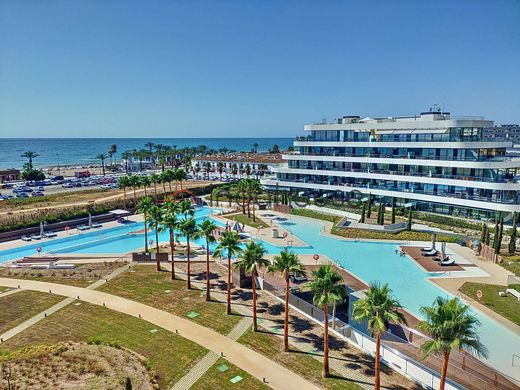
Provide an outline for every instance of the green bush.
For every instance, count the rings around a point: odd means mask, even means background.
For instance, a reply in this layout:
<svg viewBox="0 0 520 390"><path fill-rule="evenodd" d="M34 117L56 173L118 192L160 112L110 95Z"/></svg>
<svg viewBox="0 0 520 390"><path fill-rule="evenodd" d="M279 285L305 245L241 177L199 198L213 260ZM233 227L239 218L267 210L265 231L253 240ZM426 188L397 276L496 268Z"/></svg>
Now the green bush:
<svg viewBox="0 0 520 390"><path fill-rule="evenodd" d="M319 212L313 210L303 209L292 209L291 214L296 215L318 219L335 223L339 222L342 218L339 216L330 215Z"/></svg>
<svg viewBox="0 0 520 390"><path fill-rule="evenodd" d="M408 241L431 241L431 234L426 232L404 231L397 233L382 232L348 228L344 229L336 227L332 227L331 233L346 238L359 238L372 239ZM459 242L460 238L454 235L437 235L437 241L440 242L444 241L446 242L455 243Z"/></svg>

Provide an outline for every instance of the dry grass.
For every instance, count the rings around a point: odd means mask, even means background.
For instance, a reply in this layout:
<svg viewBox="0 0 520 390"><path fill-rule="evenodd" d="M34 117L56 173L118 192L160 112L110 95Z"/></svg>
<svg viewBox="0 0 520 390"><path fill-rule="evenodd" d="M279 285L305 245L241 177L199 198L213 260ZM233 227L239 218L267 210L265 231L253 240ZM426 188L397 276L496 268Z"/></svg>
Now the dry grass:
<svg viewBox="0 0 520 390"><path fill-rule="evenodd" d="M155 326L146 321L101 307L85 303L81 303L80 307L73 304L69 305L8 340L0 345L0 353L12 351L31 345L52 344L71 341L76 342L84 342L93 341L105 344L122 346L132 350L146 358L146 364L156 377L161 388L167 388L184 376L198 360L207 353L206 349L182 337Z"/></svg>
<svg viewBox="0 0 520 390"><path fill-rule="evenodd" d="M127 350L103 345L90 345L82 343L61 343L53 346L34 346L3 356L0 360L0 366L12 375L11 386L21 389L61 389L65 388L88 389L123 389L127 378L135 389L150 390L154 387L143 359L137 355ZM0 388L7 388L7 381L5 377L0 377Z"/></svg>
<svg viewBox="0 0 520 390"><path fill-rule="evenodd" d="M67 270L45 269L37 270L25 268L16 268L0 267L0 277L40 281L70 285L80 287L85 287L100 279L104 278L115 270L127 264L127 261L111 261L111 262L79 264L73 269Z"/></svg>
<svg viewBox="0 0 520 390"><path fill-rule="evenodd" d="M1 334L27 320L37 314L51 307L64 299L63 297L45 293L32 291L20 291L20 292L2 297L0 297L0 334Z"/></svg>

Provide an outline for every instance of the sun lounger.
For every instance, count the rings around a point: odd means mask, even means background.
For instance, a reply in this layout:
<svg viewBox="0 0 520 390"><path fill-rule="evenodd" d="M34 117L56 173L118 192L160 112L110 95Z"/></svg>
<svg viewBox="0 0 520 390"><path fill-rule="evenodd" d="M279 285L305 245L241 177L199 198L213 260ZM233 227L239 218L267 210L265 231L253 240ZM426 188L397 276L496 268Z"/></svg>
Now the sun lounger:
<svg viewBox="0 0 520 390"><path fill-rule="evenodd" d="M44 232L44 237L48 238L52 238L57 236L57 233L53 232L46 232L45 234Z"/></svg>
<svg viewBox="0 0 520 390"><path fill-rule="evenodd" d="M21 237L21 240L27 242L33 241L32 240L32 239L29 235L25 235Z"/></svg>
<svg viewBox="0 0 520 390"><path fill-rule="evenodd" d="M515 289L508 288L506 291L508 293L512 295L516 298L517 298L518 301L520 301L520 292L519 292Z"/></svg>
<svg viewBox="0 0 520 390"><path fill-rule="evenodd" d="M39 240L43 237L41 235L37 234L32 234L30 237L35 240Z"/></svg>
<svg viewBox="0 0 520 390"><path fill-rule="evenodd" d="M102 224L98 223L92 223L92 228L101 228L102 226Z"/></svg>
<svg viewBox="0 0 520 390"><path fill-rule="evenodd" d="M429 252L433 250L436 250L434 247L424 248L425 247L421 248L421 251L425 252Z"/></svg>
<svg viewBox="0 0 520 390"><path fill-rule="evenodd" d="M85 230L89 230L90 228L89 226L85 225L79 225L81 226L77 226L77 230L83 231Z"/></svg>
<svg viewBox="0 0 520 390"><path fill-rule="evenodd" d="M446 256L440 263L441 266L448 266L455 265L455 260L450 258L449 256Z"/></svg>
<svg viewBox="0 0 520 390"><path fill-rule="evenodd" d="M424 256L435 256L438 252L438 251L434 249L435 250L433 250L426 252L425 252L420 253Z"/></svg>

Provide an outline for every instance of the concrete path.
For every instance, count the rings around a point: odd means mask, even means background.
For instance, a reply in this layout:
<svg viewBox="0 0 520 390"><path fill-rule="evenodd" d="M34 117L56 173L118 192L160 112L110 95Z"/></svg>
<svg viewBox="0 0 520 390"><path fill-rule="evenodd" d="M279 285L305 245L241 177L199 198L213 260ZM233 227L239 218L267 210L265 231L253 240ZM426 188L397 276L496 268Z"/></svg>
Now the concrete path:
<svg viewBox="0 0 520 390"><path fill-rule="evenodd" d="M0 294L0 298L3 297L11 295L16 293L22 290L17 288L16 289L12 289L5 291L1 293Z"/></svg>
<svg viewBox="0 0 520 390"><path fill-rule="evenodd" d="M90 289L37 281L4 278L0 278L0 284L9 287L15 287L19 285L25 289L46 292L50 290L55 294L61 295L72 298L79 296L82 301L93 304L105 306L113 310L143 319L155 325L172 332L178 331L180 335L220 355L222 352L228 361L246 371L261 381L265 378L268 386L277 389L317 389L317 387L300 376L258 353L214 331L197 324L191 321L141 303L106 293Z"/></svg>
<svg viewBox="0 0 520 390"><path fill-rule="evenodd" d="M207 371L210 368L217 362L220 356L210 350L185 376L183 376L170 390L187 390L197 382ZM251 318L245 317L228 333L227 337L235 341L251 327L252 323Z"/></svg>
<svg viewBox="0 0 520 390"><path fill-rule="evenodd" d="M76 300L72 297L64 300L41 312L37 314L13 328L0 335L0 342L6 341L26 329L32 326L49 315L54 313L73 302ZM106 283L108 281L129 269L132 264L128 264L115 270L108 276L93 283L86 287L86 289L95 289ZM22 284L18 283L21 288L14 289L0 295L3 296L18 292L23 290Z"/></svg>

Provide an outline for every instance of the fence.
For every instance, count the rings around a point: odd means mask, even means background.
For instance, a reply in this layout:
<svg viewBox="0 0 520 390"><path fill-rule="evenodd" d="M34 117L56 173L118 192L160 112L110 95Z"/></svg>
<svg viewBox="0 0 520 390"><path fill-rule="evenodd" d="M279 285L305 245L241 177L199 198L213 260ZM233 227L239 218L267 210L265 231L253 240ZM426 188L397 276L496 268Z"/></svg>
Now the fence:
<svg viewBox="0 0 520 390"><path fill-rule="evenodd" d="M414 333L411 337L413 344L390 334L385 337L381 344L381 356L384 362L395 370L430 388L439 388L439 371L443 361L434 355L429 357L427 361L423 360L419 345L426 341L426 336L410 329ZM446 390L465 389L486 389L515 390L519 388L510 381L469 354L454 352L450 355L450 362L448 368L448 379L446 385ZM348 341L356 345L369 354L375 355L375 340L371 337L354 328L340 320L336 319L334 332ZM291 293L289 293L289 303L303 313L321 323L324 321L324 312L319 308ZM262 288L281 299L285 299L285 288L274 286L264 280Z"/></svg>

